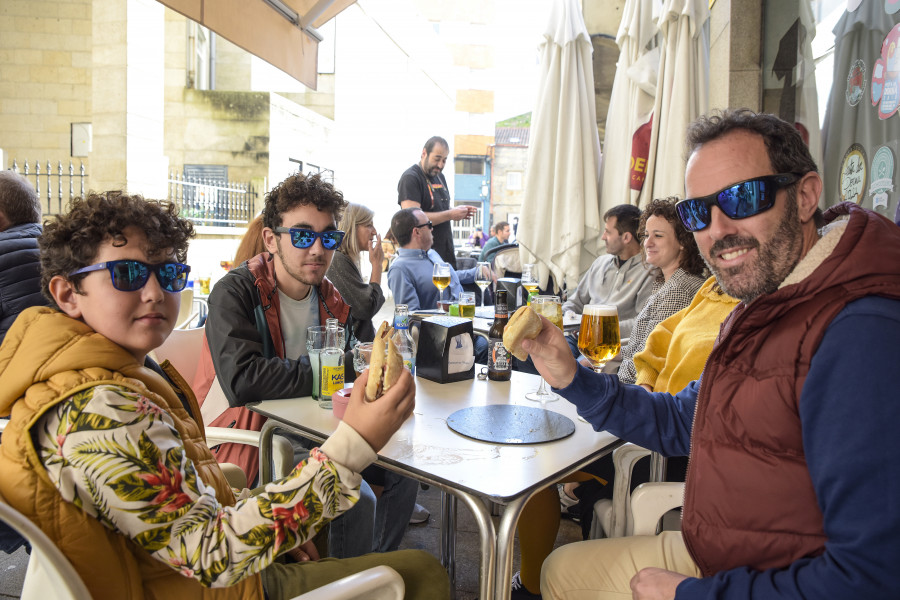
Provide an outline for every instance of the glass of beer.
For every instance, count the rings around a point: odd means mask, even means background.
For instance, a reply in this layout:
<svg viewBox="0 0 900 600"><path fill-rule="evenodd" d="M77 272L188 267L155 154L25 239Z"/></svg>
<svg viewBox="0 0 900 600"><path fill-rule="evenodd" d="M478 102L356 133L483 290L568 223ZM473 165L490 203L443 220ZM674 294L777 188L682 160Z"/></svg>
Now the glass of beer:
<svg viewBox="0 0 900 600"><path fill-rule="evenodd" d="M545 317L561 330L563 329L563 316L561 304L559 296L547 295L539 295L532 298L531 308L537 313ZM526 399L543 403L559 400L559 396L548 389L545 380L541 376L541 381L537 390L526 394Z"/></svg>
<svg viewBox="0 0 900 600"><path fill-rule="evenodd" d="M590 361L592 367L596 372L600 372L603 366L610 360L617 355L620 349L620 336L617 309L615 305L588 304L584 306L580 330L578 338L578 348L581 354Z"/></svg>
<svg viewBox="0 0 900 600"><path fill-rule="evenodd" d="M462 292L459 296L459 312L460 316L471 320L474 319L475 313L475 292Z"/></svg>
<svg viewBox="0 0 900 600"><path fill-rule="evenodd" d="M443 313L447 311L443 309L443 291L449 286L451 279L451 275L450 264L441 262L439 263L435 263L433 269L433 283L440 290L439 305Z"/></svg>

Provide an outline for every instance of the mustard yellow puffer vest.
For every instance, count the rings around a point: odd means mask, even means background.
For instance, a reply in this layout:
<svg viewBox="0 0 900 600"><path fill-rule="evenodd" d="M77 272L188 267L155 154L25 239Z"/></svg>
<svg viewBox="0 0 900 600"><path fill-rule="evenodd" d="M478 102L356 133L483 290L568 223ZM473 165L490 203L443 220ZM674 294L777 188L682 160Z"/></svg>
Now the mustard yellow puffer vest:
<svg viewBox="0 0 900 600"><path fill-rule="evenodd" d="M259 576L253 576L230 588L211 589L177 573L174 569L155 559L134 543L109 529L75 505L64 500L48 477L32 442L31 429L46 412L75 392L101 384L114 384L128 388L149 398L170 414L202 481L215 488L218 500L227 506L234 503L233 494L205 443L202 427L192 419L169 384L163 377L137 363L133 356L84 324L52 309L31 307L18 317L0 348L0 416L11 416L0 443L0 492L12 506L27 516L53 540L71 562L96 600L148 599L152 600L211 599L262 599L263 595ZM194 415L200 414L196 399L174 370L169 370L188 398Z"/></svg>

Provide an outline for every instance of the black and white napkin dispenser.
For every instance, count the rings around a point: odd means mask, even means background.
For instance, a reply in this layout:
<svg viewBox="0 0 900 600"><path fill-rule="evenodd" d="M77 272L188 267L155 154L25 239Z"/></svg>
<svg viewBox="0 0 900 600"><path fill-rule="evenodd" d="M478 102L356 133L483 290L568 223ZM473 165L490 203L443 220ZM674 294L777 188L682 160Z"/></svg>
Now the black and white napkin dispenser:
<svg viewBox="0 0 900 600"><path fill-rule="evenodd" d="M475 378L473 322L466 318L447 316L434 316L423 319L420 327L416 361L416 376L440 383L448 383Z"/></svg>

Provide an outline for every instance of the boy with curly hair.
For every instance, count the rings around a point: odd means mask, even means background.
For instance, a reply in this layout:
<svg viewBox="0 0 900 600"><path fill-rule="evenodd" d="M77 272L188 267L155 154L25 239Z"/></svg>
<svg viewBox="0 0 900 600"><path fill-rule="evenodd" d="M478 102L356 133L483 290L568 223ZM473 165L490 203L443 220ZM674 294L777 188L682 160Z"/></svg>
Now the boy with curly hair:
<svg viewBox="0 0 900 600"><path fill-rule="evenodd" d="M434 597L434 584L444 573L436 559L422 552L407 552L345 560L285 564L275 560L309 539L324 523L351 507L358 496L360 472L413 410L415 389L408 375L378 403L365 403L359 388L337 432L285 478L267 486L259 495L236 502L232 491L205 443L196 398L167 362L164 370L146 356L171 333L190 269L184 262L193 229L171 203L146 201L139 196L110 191L74 201L69 213L46 223L40 243L42 255L42 290L54 308L27 308L15 322L0 350L0 415L11 417L0 445L0 493L47 534L72 563L94 598L264 598L289 598L375 564L386 564L400 571L412 596Z"/></svg>

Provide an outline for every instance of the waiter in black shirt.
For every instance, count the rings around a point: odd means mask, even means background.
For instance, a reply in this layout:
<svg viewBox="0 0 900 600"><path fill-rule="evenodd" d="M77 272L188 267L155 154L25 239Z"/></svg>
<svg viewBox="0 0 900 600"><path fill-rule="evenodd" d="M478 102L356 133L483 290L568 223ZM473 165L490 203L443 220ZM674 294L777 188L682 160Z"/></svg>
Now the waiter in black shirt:
<svg viewBox="0 0 900 600"><path fill-rule="evenodd" d="M442 172L449 155L449 146L446 140L438 136L433 136L427 141L423 149L419 163L413 165L403 173L398 184L398 202L401 208L414 208L421 209L433 225L433 248L445 262L456 268L455 252L452 233L451 221L458 221L474 216L477 209L473 206L458 206L451 209L449 189Z"/></svg>

